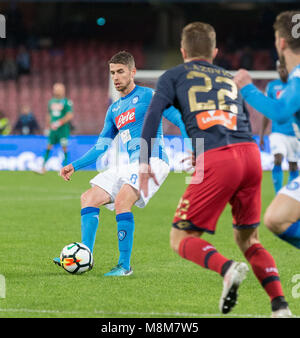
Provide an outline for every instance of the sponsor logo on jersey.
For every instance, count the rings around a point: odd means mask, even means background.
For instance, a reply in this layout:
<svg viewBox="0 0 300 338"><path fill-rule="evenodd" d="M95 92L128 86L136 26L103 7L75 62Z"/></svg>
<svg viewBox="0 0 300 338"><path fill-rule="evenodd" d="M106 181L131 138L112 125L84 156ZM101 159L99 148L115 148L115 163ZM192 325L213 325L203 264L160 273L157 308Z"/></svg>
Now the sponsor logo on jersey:
<svg viewBox="0 0 300 338"><path fill-rule="evenodd" d="M118 129L120 129L126 125L128 124L136 121L135 116L135 108L133 108L121 114L115 118L115 122Z"/></svg>
<svg viewBox="0 0 300 338"><path fill-rule="evenodd" d="M58 103L54 102L52 103L51 104L50 109L54 111L61 111L64 107L65 106L61 103Z"/></svg>
<svg viewBox="0 0 300 338"><path fill-rule="evenodd" d="M237 128L237 115L230 112L225 112L221 110L211 110L209 111L205 111L200 113L196 115L196 119L198 126L201 130L204 130L214 126L219 125L223 126L228 129L232 130L236 130Z"/></svg>

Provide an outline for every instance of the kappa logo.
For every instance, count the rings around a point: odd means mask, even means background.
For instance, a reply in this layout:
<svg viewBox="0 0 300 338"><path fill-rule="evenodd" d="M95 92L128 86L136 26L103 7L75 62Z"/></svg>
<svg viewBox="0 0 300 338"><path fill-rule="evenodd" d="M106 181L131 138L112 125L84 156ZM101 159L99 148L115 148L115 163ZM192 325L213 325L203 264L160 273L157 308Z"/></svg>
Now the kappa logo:
<svg viewBox="0 0 300 338"><path fill-rule="evenodd" d="M120 230L118 233L118 238L120 241L124 240L127 234L125 230Z"/></svg>
<svg viewBox="0 0 300 338"><path fill-rule="evenodd" d="M227 128L232 130L236 130L237 128L237 118L236 114L231 113L220 110L212 110L208 111L204 111L196 115L196 117L197 123L199 128L203 130L207 129L216 125L221 125Z"/></svg>
<svg viewBox="0 0 300 338"><path fill-rule="evenodd" d="M284 91L282 90L278 90L276 93L276 97L277 99L280 98Z"/></svg>
<svg viewBox="0 0 300 338"><path fill-rule="evenodd" d="M121 114L115 118L115 122L118 129L120 129L126 125L128 124L136 121L135 116L135 108L133 108Z"/></svg>

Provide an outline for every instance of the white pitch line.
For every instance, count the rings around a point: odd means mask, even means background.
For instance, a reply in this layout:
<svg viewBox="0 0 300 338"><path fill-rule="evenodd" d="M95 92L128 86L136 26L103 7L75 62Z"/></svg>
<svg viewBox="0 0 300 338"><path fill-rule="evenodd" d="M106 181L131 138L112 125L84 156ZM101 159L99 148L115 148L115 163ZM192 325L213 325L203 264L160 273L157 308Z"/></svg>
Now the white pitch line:
<svg viewBox="0 0 300 338"><path fill-rule="evenodd" d="M97 314L106 315L122 315L129 316L127 315L144 316L161 316L167 317L171 316L178 317L191 317L200 318L217 317L221 317L223 314L209 314L191 313L171 312L167 313L153 312L125 312L121 311L115 312L109 312L102 310L96 310L88 312L80 311L61 311L57 310L35 309L23 309L25 308L15 309L16 308L10 309L11 308L3 309L0 308L0 312L6 313L10 312L17 313L36 313L47 314L70 315L93 315ZM226 317L252 318L267 318L271 316L256 315L252 314L227 314Z"/></svg>
<svg viewBox="0 0 300 338"><path fill-rule="evenodd" d="M13 201L17 202L19 201L23 202L24 201L47 201L66 200L73 200L78 199L80 198L76 195L72 196L62 196L44 197L16 197L4 198L0 198L0 201Z"/></svg>

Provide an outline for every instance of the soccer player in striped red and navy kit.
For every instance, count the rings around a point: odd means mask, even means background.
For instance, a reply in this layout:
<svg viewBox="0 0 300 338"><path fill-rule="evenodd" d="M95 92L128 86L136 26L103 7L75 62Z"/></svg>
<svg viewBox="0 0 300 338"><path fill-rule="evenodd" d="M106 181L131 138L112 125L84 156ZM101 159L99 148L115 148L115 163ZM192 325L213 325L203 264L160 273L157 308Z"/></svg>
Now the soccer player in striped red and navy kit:
<svg viewBox="0 0 300 338"><path fill-rule="evenodd" d="M270 298L273 317L281 316L281 311L288 308L283 292L275 262L272 256L261 244L258 238L258 226L260 222L261 204L261 185L262 173L259 149L252 137L248 113L244 106L242 98L230 74L222 68L213 65L213 60L217 53L215 30L210 24L195 22L186 26L182 31L181 50L184 63L167 71L159 78L156 91L145 118L142 137L146 142L141 143L140 164L140 189L146 196L148 191L148 180L156 178L150 167L148 154L151 154L151 140L155 135L163 110L172 105L179 108L189 136L192 140L195 152L198 139L204 139L204 151L196 156L196 166L191 183L187 188L177 207L170 236L171 246L180 256L201 266L217 272L223 277L223 289L219 305L221 313L228 313L236 303L238 287L245 277L248 270L246 263L239 263L225 257L212 245L201 237L204 232L214 234L218 219L228 202L232 208L234 235L236 242L250 264L255 275ZM199 177L204 173L204 179L199 184Z"/></svg>

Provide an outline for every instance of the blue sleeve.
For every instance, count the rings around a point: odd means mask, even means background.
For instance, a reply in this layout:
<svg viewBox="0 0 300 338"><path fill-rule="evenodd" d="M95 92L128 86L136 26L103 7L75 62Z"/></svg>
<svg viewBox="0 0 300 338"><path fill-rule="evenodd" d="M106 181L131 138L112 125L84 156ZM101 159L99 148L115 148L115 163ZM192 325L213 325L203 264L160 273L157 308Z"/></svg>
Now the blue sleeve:
<svg viewBox="0 0 300 338"><path fill-rule="evenodd" d="M177 109L173 106L168 107L170 108L165 109L163 113L163 117L164 117L175 125L179 128L182 136L185 140L186 144L190 151L191 149L192 151L192 144L190 139L186 131L185 125L182 119L182 116L178 109Z"/></svg>
<svg viewBox="0 0 300 338"><path fill-rule="evenodd" d="M100 157L105 153L111 144L118 132L118 130L113 122L111 110L110 108L107 113L103 128L99 136L96 144L85 154L80 158L72 163L75 171L94 163Z"/></svg>
<svg viewBox="0 0 300 338"><path fill-rule="evenodd" d="M295 78L290 80L288 84L279 99L274 99L267 97L252 84L247 85L241 89L241 93L247 103L257 110L270 119L279 123L284 123L293 116L296 112L300 110L300 101L299 97L300 87L300 78Z"/></svg>

